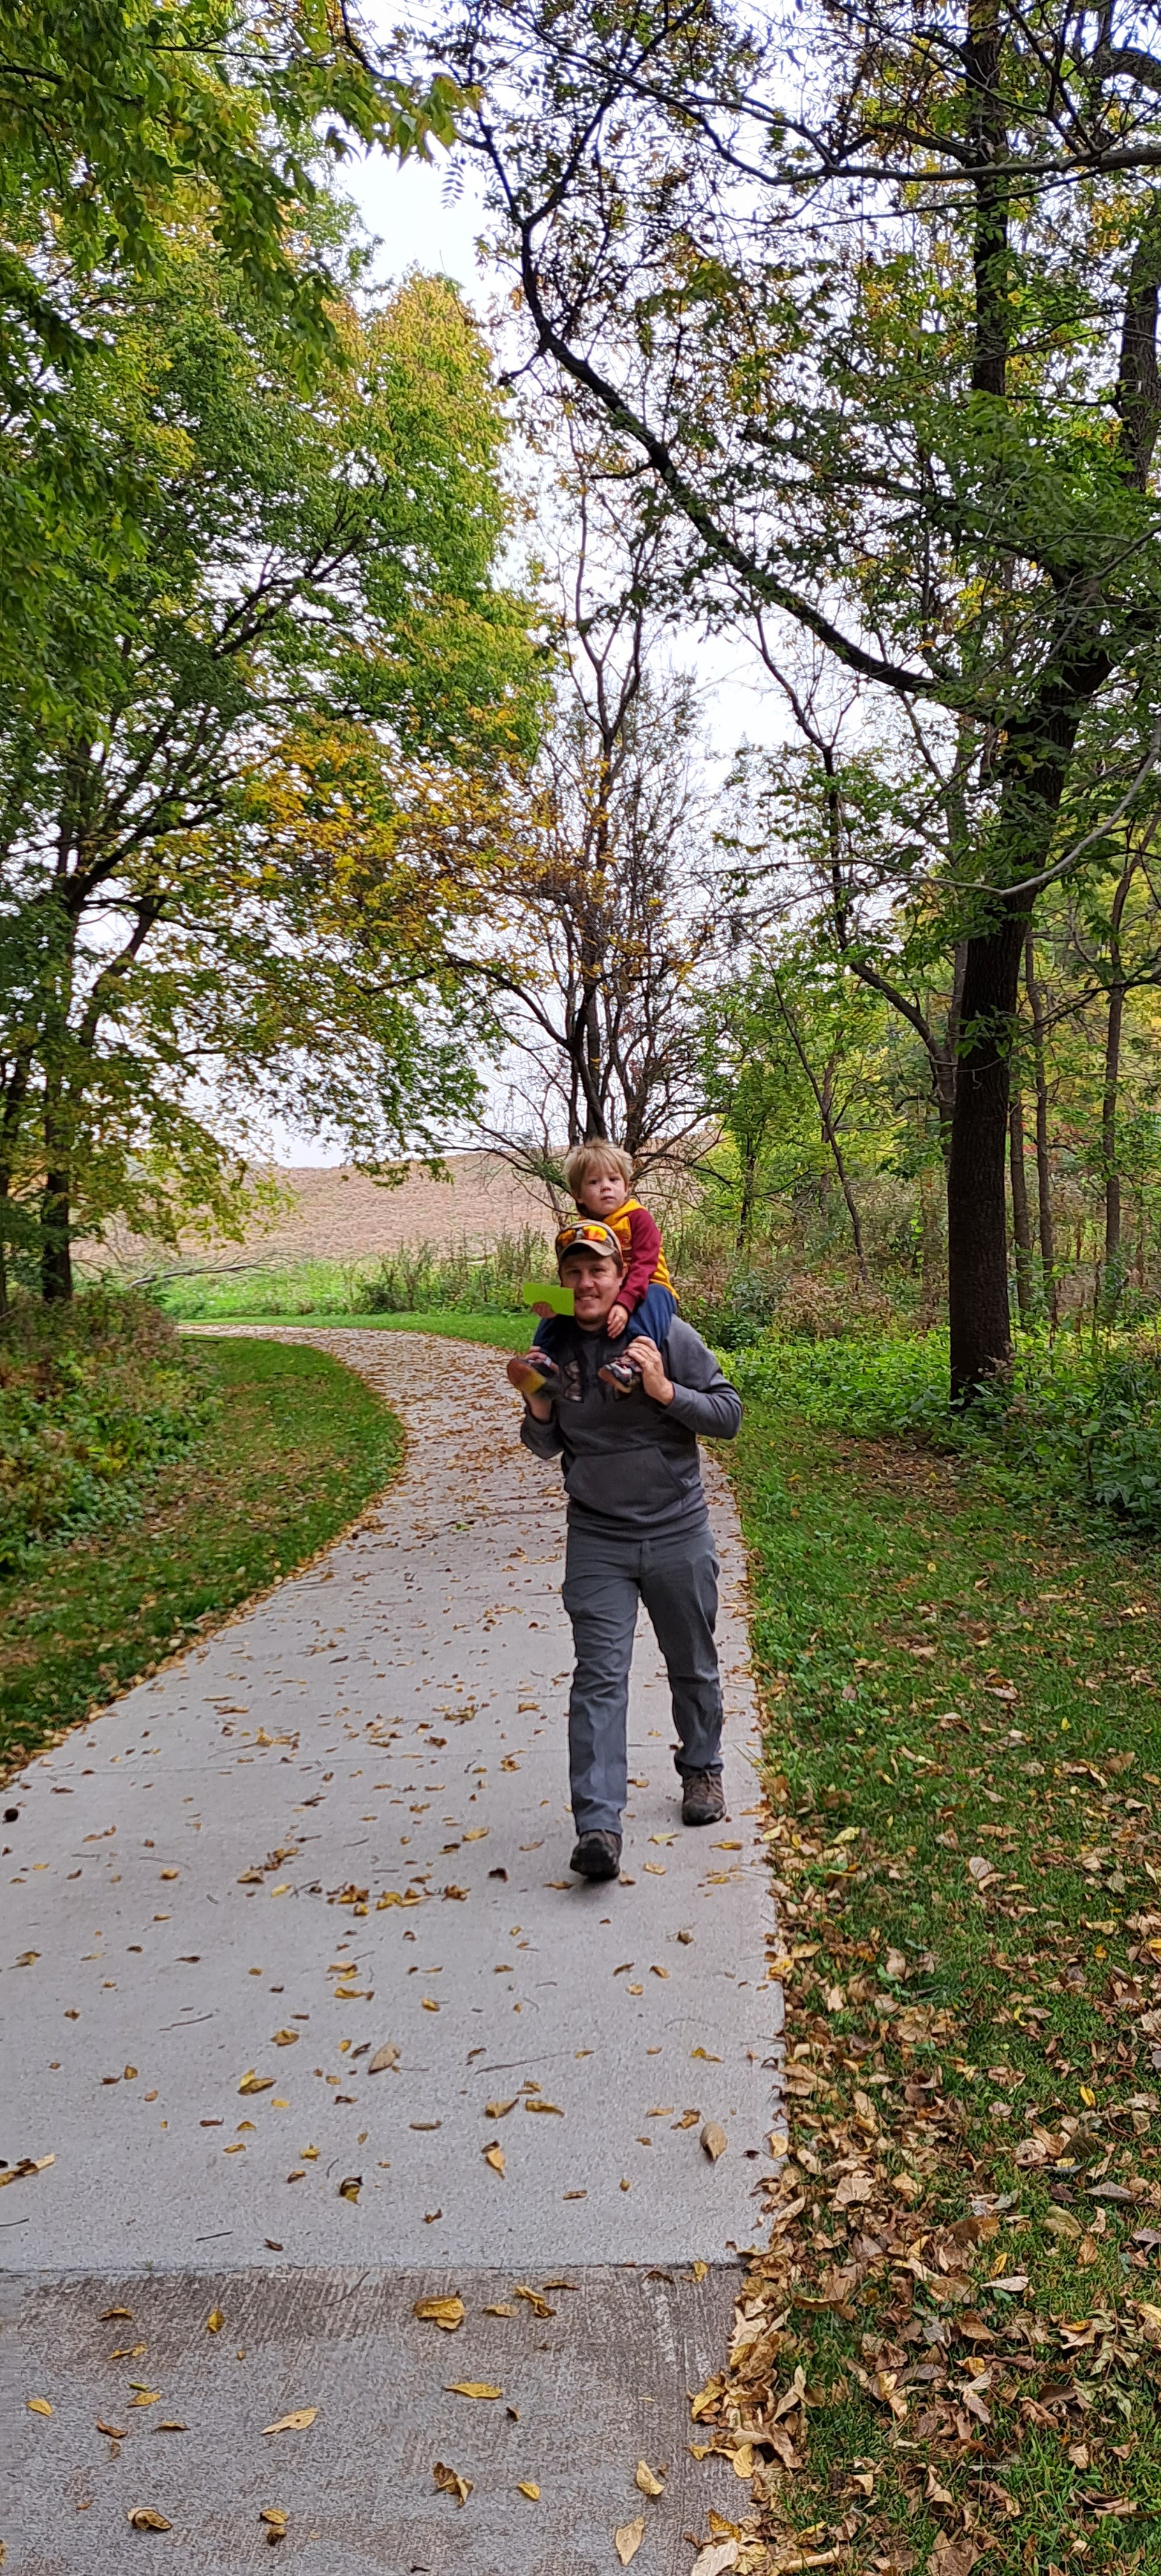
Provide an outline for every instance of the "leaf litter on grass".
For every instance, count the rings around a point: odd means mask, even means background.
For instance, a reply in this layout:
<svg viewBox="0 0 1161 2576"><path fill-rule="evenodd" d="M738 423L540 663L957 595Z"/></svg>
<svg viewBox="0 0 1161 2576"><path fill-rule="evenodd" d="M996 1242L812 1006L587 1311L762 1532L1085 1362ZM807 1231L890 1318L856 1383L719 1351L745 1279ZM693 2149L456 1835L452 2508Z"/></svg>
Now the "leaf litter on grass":
<svg viewBox="0 0 1161 2576"><path fill-rule="evenodd" d="M694 2453L722 2452L750 2482L754 2510L738 2528L738 2571L822 2565L961 2576L985 2558L988 2576L1040 2576L1063 2567L1156 2569L1160 2488L1161 2315L1147 2294L1161 2235L1157 2075L1161 2067L1161 1849L1149 1790L1161 1786L1161 1727L1109 1647L1101 1700L1082 1697L1100 1627L1115 1636L1120 1593L1143 1575L1042 1531L1022 1535L1042 1568L1036 1585L995 1502L933 1522L922 1475L882 1489L875 1460L796 1449L792 1427L765 1423L759 1462L742 1463L748 1535L759 1549L758 1656L772 1727L767 1838L780 1914L771 1968L784 1982L790 2154L766 2183L771 2242L747 2258L728 2361L693 2399ZM923 1704L904 1656L914 1612L893 1616L867 1565L887 1561L899 1595L964 1603L946 1661L961 1667L963 1626L989 1592L989 1639L1010 1628L1004 1661L1019 1683L1019 1725L958 1670ZM778 1494L787 1453L832 1538L825 1572L810 1575ZM1035 1611L1047 1575L1062 1609L1043 1633ZM850 1681L855 1647L875 1669L874 1685Z"/></svg>

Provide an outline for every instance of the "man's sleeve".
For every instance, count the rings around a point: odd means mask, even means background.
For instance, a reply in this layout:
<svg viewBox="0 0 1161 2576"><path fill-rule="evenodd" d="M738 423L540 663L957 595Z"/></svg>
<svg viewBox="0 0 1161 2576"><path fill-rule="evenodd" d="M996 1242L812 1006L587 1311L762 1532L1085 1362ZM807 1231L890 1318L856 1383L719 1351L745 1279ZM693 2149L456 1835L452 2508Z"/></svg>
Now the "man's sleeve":
<svg viewBox="0 0 1161 2576"><path fill-rule="evenodd" d="M742 1404L736 1390L725 1377L713 1354L691 1326L679 1317L674 1319L668 1338L668 1373L675 1392L668 1410L672 1417L704 1439L729 1439L736 1436L742 1417Z"/></svg>
<svg viewBox="0 0 1161 2576"><path fill-rule="evenodd" d="M520 1441L535 1455L547 1460L561 1453L563 1447L563 1439L554 1413L547 1422L539 1421L526 1406L520 1430Z"/></svg>
<svg viewBox="0 0 1161 2576"><path fill-rule="evenodd" d="M618 1302L631 1314L639 1305L652 1281L661 1245L661 1237L655 1221L645 1208L637 1208L629 1212L630 1248L628 1261L618 1294Z"/></svg>

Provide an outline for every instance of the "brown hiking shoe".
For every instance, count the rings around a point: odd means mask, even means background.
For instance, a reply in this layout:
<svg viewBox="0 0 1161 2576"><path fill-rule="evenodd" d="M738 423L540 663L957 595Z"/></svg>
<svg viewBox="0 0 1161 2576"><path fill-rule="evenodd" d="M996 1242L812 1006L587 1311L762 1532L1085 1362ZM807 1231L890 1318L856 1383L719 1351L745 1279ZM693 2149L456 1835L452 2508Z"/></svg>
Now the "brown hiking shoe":
<svg viewBox="0 0 1161 2576"><path fill-rule="evenodd" d="M723 1820L727 1812L720 1770L707 1770L689 1772L683 1777L682 1823L687 1826L702 1826Z"/></svg>
<svg viewBox="0 0 1161 2576"><path fill-rule="evenodd" d="M580 1833L569 1867L576 1873L591 1881L611 1880L617 1877L620 1871L622 1838L611 1831L598 1829Z"/></svg>

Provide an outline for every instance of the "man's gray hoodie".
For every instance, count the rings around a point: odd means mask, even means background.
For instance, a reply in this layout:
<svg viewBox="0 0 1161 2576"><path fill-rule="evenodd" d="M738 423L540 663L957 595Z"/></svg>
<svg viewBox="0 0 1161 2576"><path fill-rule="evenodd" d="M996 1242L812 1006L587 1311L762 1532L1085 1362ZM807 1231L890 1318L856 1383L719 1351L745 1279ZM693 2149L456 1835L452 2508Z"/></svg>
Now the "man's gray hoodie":
<svg viewBox="0 0 1161 2576"><path fill-rule="evenodd" d="M698 1437L726 1439L735 1437L742 1417L741 1400L698 1333L680 1317L674 1317L661 1352L674 1390L672 1404L661 1406L640 1391L622 1395L599 1379L598 1371L613 1351L627 1347L600 1334L585 1334L571 1319L559 1318L537 1338L562 1371L563 1386L550 1420L542 1423L526 1410L520 1439L537 1457L561 1456L570 1522L609 1536L667 1536L701 1526L707 1518L698 1451Z"/></svg>

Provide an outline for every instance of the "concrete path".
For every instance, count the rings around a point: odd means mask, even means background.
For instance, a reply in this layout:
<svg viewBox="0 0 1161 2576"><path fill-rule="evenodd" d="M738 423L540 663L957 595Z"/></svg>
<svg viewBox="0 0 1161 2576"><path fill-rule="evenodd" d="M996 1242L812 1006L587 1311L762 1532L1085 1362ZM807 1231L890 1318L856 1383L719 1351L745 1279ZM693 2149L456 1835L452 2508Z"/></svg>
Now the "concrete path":
<svg viewBox="0 0 1161 2576"><path fill-rule="evenodd" d="M688 2568L710 2504L735 2516L746 2497L726 2462L691 2460L686 2395L723 2357L741 2249L755 2240L774 2109L780 1994L763 1980L770 1911L757 1835L756 1718L746 1672L739 1543L728 1494L712 1479L725 1577L729 1824L694 1835L679 1827L666 1692L648 1630L639 1644L631 1711L632 1793L621 1883L588 1889L571 1880L563 1716L570 1655L559 1590L563 1516L558 1479L516 1446L519 1409L495 1353L408 1334L312 1333L380 1387L408 1428L406 1469L354 1535L23 1773L7 1792L0 1936L5 2073L0 2155L56 2161L0 2193L9 2490L0 2506L7 2576L85 2576L126 2564L233 2572L267 2545L262 2506L286 2508L293 2561L312 2576L460 2568L479 2576L616 2568L613 2529L645 2513L641 2576ZM457 2295L467 2313L454 2333L413 2316L416 2299ZM633 2482L638 2459L668 2468L663 2497L646 2502ZM163 2514L173 2533L128 2530L138 2504ZM472 2485L466 2505L434 2479L437 2461ZM281 2415L314 2408L309 2426L264 2435ZM699 2142L711 2119L728 2142L713 2164ZM450 2392L457 2379L501 2392L480 2398Z"/></svg>

